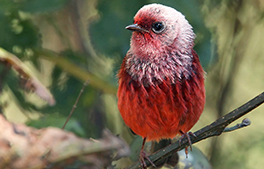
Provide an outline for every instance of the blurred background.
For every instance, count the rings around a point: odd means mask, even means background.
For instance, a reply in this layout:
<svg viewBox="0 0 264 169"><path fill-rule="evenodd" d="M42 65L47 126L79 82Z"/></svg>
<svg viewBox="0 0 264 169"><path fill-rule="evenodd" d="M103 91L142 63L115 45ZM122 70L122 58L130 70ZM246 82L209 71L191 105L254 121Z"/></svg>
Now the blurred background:
<svg viewBox="0 0 264 169"><path fill-rule="evenodd" d="M3 64L0 65L0 110L10 121L22 123L38 128L51 126L62 127L85 81L89 78L89 83L79 101L77 107L66 128L81 137L90 138L100 138L102 129L107 128L124 139L130 144L132 150L141 146L141 142L135 142L139 137L133 135L125 125L117 109L116 91L118 86L116 75L124 56L129 48L131 32L123 28L133 22L133 16L143 5L151 3L161 3L175 8L184 14L196 33L195 47L206 73L206 104L204 112L192 131L202 128L232 110L238 107L262 92L264 88L264 28L264 0L258 0L219 0L215 1L205 0L156 0L135 0L131 1L117 0L110 1L100 0L0 0L0 47L12 53L21 59L50 90L56 100L56 106L50 106L33 93L27 92L20 88L20 84L16 74L8 67ZM215 169L230 168L252 169L264 167L264 122L264 107L262 106L245 116L252 121L251 126L199 142L195 146L201 150ZM117 161L118 166L126 166L137 156ZM239 119L233 125L243 120Z"/></svg>

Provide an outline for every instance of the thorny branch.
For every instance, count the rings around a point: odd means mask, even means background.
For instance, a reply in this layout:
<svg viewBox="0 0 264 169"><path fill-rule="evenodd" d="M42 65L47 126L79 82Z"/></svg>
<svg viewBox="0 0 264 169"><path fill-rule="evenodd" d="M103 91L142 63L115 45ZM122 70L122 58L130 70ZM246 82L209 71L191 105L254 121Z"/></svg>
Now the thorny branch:
<svg viewBox="0 0 264 169"><path fill-rule="evenodd" d="M264 92L262 93L246 103L222 117L218 119L209 125L208 125L201 129L193 133L197 136L196 137L192 136L190 136L190 137L192 144L196 143L207 138L220 135L224 132L234 131L234 130L250 125L250 121L248 119L244 119L241 124L238 124L232 127L228 128L227 127L229 124L248 113L263 103L264 103ZM179 141L178 141L156 152L149 156L149 159L154 163L162 159L167 157L176 152L188 146L189 146L189 144L187 138L183 138L180 145ZM142 163L138 162L133 165L127 168L128 169L139 169L141 168L141 164ZM148 160L144 161L146 162L147 166L151 166Z"/></svg>

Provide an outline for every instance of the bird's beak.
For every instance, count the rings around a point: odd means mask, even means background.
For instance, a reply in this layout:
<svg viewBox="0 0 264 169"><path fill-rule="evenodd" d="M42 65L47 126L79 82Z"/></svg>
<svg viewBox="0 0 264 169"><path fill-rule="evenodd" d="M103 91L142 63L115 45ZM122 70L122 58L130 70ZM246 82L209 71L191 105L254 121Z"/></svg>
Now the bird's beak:
<svg viewBox="0 0 264 169"><path fill-rule="evenodd" d="M124 28L132 31L146 32L150 32L149 31L141 27L137 24L134 24L127 26Z"/></svg>

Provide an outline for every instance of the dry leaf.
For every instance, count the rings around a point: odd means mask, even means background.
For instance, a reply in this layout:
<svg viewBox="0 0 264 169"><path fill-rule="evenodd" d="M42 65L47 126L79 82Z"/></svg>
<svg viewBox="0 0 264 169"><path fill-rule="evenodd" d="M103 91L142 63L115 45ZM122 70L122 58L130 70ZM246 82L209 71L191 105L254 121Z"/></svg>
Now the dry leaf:
<svg viewBox="0 0 264 169"><path fill-rule="evenodd" d="M24 87L28 90L34 91L39 97L45 100L50 104L48 105L53 105L55 104L55 100L52 95L49 91L38 79L24 63L18 58L14 55L8 52L1 48L0 49L0 62L1 62L8 66L12 66L13 69L20 75L20 79L22 79L24 83Z"/></svg>
<svg viewBox="0 0 264 169"><path fill-rule="evenodd" d="M0 115L0 168L14 168L18 169L33 168L47 168L54 169L67 167L96 169L111 166L112 160L130 155L129 148L126 143L119 138L110 133L108 130L104 130L103 138L98 140L91 139L87 140L80 138L69 132L56 128L48 127L50 128L37 129L21 124L14 124L6 120L4 116Z"/></svg>

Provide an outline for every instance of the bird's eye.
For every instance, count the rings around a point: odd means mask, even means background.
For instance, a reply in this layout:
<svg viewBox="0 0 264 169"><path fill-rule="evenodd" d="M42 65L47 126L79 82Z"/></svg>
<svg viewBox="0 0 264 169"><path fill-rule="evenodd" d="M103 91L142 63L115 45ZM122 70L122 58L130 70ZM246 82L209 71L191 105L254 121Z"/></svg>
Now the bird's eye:
<svg viewBox="0 0 264 169"><path fill-rule="evenodd" d="M165 28L164 23L160 22L156 22L152 24L152 29L154 33L161 33Z"/></svg>

